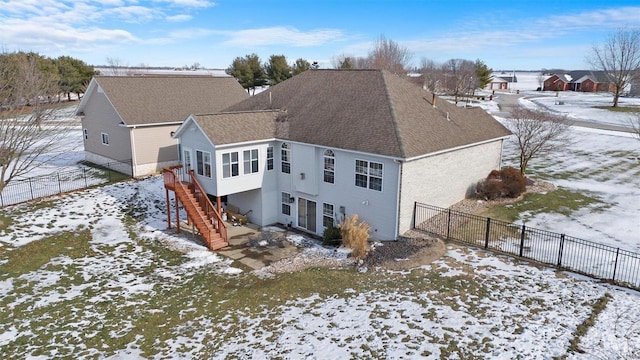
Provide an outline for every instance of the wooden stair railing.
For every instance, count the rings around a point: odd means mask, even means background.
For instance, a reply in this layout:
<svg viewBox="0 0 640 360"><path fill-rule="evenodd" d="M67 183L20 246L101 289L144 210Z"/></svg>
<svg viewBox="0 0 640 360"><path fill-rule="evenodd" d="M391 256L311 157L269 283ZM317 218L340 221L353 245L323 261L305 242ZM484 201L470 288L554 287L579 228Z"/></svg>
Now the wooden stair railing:
<svg viewBox="0 0 640 360"><path fill-rule="evenodd" d="M176 195L176 199L181 202L189 218L201 235L209 249L216 250L228 246L227 232L226 225L218 212L213 206L209 199L191 170L189 174L191 181L186 183L180 180L180 173L182 165L163 169L163 176L166 190L173 190ZM169 221L170 228L170 216L168 213Z"/></svg>

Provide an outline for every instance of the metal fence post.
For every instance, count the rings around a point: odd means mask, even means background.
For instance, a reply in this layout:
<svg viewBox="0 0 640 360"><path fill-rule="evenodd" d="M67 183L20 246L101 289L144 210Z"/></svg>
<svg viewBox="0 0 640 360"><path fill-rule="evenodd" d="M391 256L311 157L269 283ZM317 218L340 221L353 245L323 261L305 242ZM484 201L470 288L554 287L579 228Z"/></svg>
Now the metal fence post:
<svg viewBox="0 0 640 360"><path fill-rule="evenodd" d="M32 178L29 178L29 183L31 198L31 200L34 200L35 199L33 191L32 182Z"/></svg>
<svg viewBox="0 0 640 360"><path fill-rule="evenodd" d="M485 238L485 242L484 247L487 248L488 248L489 242L490 226L490 223L491 219L489 218L487 218L486 229Z"/></svg>
<svg viewBox="0 0 640 360"><path fill-rule="evenodd" d="M87 180L86 172L86 168L83 167L82 170L83 168L83 175L85 184L85 188L88 187Z"/></svg>
<svg viewBox="0 0 640 360"><path fill-rule="evenodd" d="M526 227L523 223L522 228L521 237L520 241L520 245L519 256L522 257L523 257L524 244Z"/></svg>
<svg viewBox="0 0 640 360"><path fill-rule="evenodd" d="M619 254L620 248L617 248L616 253L615 261L614 264L614 268L613 272L612 281L615 282L615 278L617 269L617 266Z"/></svg>
<svg viewBox="0 0 640 360"><path fill-rule="evenodd" d="M562 259L564 244L565 238L565 234L561 234L560 241L559 251L558 255L557 266L560 267L562 266Z"/></svg>
<svg viewBox="0 0 640 360"><path fill-rule="evenodd" d="M448 240L450 238L450 234L451 216L451 210L449 207L448 211L447 226L447 234L446 239Z"/></svg>
<svg viewBox="0 0 640 360"><path fill-rule="evenodd" d="M417 202L414 202L414 206L413 219L413 228L415 229L417 228L416 224L417 212Z"/></svg>
<svg viewBox="0 0 640 360"><path fill-rule="evenodd" d="M59 192L61 195L62 191L61 184L60 174L59 172L55 173L57 174L57 178L59 187Z"/></svg>

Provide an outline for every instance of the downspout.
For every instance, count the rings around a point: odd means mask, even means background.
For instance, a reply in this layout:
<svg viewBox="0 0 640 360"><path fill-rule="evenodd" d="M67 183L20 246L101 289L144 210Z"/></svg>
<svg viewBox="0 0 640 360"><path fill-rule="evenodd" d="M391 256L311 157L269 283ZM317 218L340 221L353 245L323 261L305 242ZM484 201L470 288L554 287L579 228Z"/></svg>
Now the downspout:
<svg viewBox="0 0 640 360"><path fill-rule="evenodd" d="M396 160L394 161L397 161L398 167L398 183L396 200L397 214L395 218L395 236L396 240L397 240L400 234L399 233L399 224L401 212L400 199L402 187L401 178L402 180L402 172L403 168L402 165L402 161Z"/></svg>
<svg viewBox="0 0 640 360"><path fill-rule="evenodd" d="M131 161L132 167L132 177L136 178L137 174L137 163L135 145L134 132L136 128L137 127L133 126L130 131L130 140L131 144L130 144L132 151L132 157Z"/></svg>

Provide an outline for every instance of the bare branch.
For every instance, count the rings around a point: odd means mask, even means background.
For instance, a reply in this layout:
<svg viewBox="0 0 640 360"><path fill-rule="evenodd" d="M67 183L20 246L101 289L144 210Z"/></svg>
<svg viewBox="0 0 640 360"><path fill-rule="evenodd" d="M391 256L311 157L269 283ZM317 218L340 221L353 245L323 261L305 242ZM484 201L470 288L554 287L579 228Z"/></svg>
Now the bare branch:
<svg viewBox="0 0 640 360"><path fill-rule="evenodd" d="M621 29L610 35L606 42L600 46L593 46L592 53L587 60L595 70L601 70L614 87L614 92L613 107L617 107L620 96L638 75L640 67L640 30L627 30Z"/></svg>
<svg viewBox="0 0 640 360"><path fill-rule="evenodd" d="M556 151L570 143L571 139L569 131L570 125L565 117L538 110L530 110L523 108L517 108L512 111L510 119L507 119L506 125L513 133L513 141L516 145L519 151L520 171L522 175L526 174L527 167L529 162L533 157L543 155Z"/></svg>

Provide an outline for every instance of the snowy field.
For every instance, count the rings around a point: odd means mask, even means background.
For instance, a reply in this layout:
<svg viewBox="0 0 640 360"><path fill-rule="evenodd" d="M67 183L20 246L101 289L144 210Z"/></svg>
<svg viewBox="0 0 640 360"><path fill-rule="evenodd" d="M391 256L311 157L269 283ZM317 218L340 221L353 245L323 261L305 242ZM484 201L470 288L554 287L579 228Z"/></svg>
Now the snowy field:
<svg viewBox="0 0 640 360"><path fill-rule="evenodd" d="M342 358L549 359L566 355L568 359L599 359L640 358L640 293L480 251L451 247L443 258L432 264L412 271L382 273L324 269L281 275L274 279L255 276L190 239L166 231L164 190L160 176L97 188L53 198L34 207L26 204L0 209L0 354L5 358L149 359L172 358L288 358L331 359ZM603 203L595 209L587 207L567 216L559 214L522 214L520 219L530 225L638 251L637 221L640 217L640 141L618 133L574 128L575 142L554 156L534 161L531 171L562 187L583 192ZM78 130L77 139L69 138L70 156L57 159L57 166L74 166L82 134ZM593 325L581 337L579 327L593 315ZM506 161L513 161L513 148L505 148Z"/></svg>
<svg viewBox="0 0 640 360"><path fill-rule="evenodd" d="M23 205L11 208L12 223L0 233L0 352L12 358L46 358L57 357L127 359L192 358L300 358L323 359L350 358L452 358L546 359L567 354L569 359L602 359L602 354L637 355L640 350L640 310L638 293L518 262L512 259L463 248L449 248L446 256L432 264L411 272L363 273L329 269L282 275L275 279L265 279L248 274L190 239L166 232L162 178L154 177L139 181L116 184L71 194L35 210ZM597 302L612 298L578 346L585 354L574 354L570 350L576 329L595 312ZM51 237L62 231L88 237L86 242ZM21 263L39 249L46 257L35 254L31 261Z"/></svg>

